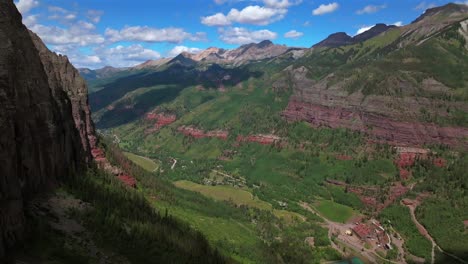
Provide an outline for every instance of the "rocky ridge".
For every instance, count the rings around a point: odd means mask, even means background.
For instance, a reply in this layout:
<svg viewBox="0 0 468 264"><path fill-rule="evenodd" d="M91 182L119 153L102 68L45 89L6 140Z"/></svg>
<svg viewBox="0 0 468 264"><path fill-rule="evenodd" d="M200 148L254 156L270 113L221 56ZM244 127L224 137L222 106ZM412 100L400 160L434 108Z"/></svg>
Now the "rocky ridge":
<svg viewBox="0 0 468 264"><path fill-rule="evenodd" d="M354 44L365 41L374 37L386 31L396 27L397 26L379 23L374 26L368 30L353 37L348 35L344 32L340 32L329 35L327 38L318 43L312 46L313 48L324 47L336 47Z"/></svg>
<svg viewBox="0 0 468 264"><path fill-rule="evenodd" d="M46 191L62 179L76 175L86 169L87 163L91 161L91 148L95 143L94 130L87 102L87 89L84 81L70 63L66 57L54 54L47 50L34 34L33 36L22 23L22 18L12 0L0 1L0 127L2 134L0 141L0 179L0 261L24 237L24 204L38 193Z"/></svg>

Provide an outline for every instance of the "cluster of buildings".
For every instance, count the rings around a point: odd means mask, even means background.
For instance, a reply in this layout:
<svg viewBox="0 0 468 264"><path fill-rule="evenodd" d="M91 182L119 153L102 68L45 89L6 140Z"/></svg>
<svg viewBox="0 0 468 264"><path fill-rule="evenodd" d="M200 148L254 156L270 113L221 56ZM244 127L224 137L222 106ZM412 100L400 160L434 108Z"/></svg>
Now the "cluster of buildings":
<svg viewBox="0 0 468 264"><path fill-rule="evenodd" d="M355 234L361 241L366 242L371 242L369 243L375 242L377 247L381 247L387 249L392 249L391 243L391 239L389 235L377 220L372 220L367 223L361 222L356 224L352 229L347 231L347 235L351 235Z"/></svg>

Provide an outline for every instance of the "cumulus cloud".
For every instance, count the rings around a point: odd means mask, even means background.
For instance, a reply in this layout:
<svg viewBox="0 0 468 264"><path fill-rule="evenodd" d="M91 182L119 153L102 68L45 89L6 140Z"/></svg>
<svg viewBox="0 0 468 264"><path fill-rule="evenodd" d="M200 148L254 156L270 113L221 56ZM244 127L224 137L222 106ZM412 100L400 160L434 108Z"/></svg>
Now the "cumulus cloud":
<svg viewBox="0 0 468 264"><path fill-rule="evenodd" d="M301 3L303 1L301 0L292 1L286 0L263 0L264 4L268 7L274 8L283 9L287 8L293 5L297 5Z"/></svg>
<svg viewBox="0 0 468 264"><path fill-rule="evenodd" d="M17 8L22 15L23 13L23 15L27 13L32 9L38 6L39 5L39 1L35 0L20 0L16 2L15 3Z"/></svg>
<svg viewBox="0 0 468 264"><path fill-rule="evenodd" d="M304 34L301 32L299 32L295 30L291 30L287 32L284 35L285 38L298 38L303 36Z"/></svg>
<svg viewBox="0 0 468 264"><path fill-rule="evenodd" d="M217 13L211 16L203 17L201 19L201 23L208 26L226 26L231 24L231 22L224 14L220 13Z"/></svg>
<svg viewBox="0 0 468 264"><path fill-rule="evenodd" d="M99 68L108 65L116 67L128 67L136 65L148 60L152 60L161 58L159 53L151 49L146 48L139 44L135 44L128 46L119 45L110 48L105 46L100 46L94 49L94 54L84 55L75 50L67 52L67 54L70 60L76 67L83 68Z"/></svg>
<svg viewBox="0 0 468 264"><path fill-rule="evenodd" d="M333 3L326 4L322 4L317 8L313 10L312 14L315 15L321 15L334 12L335 11L339 8L339 4L337 2L333 2Z"/></svg>
<svg viewBox="0 0 468 264"><path fill-rule="evenodd" d="M86 55L88 56L83 56L82 60L81 58L81 63L92 64L98 64L102 62L101 58L95 55Z"/></svg>
<svg viewBox="0 0 468 264"><path fill-rule="evenodd" d="M245 28L237 27L232 28L224 29L218 29L220 35L220 39L224 42L230 44L237 44L237 45L263 41L264 40L272 40L277 38L277 33L267 30L260 30L252 31Z"/></svg>
<svg viewBox="0 0 468 264"><path fill-rule="evenodd" d="M398 27L400 27L404 25L402 21L398 21L392 24L393 25L394 25Z"/></svg>
<svg viewBox="0 0 468 264"><path fill-rule="evenodd" d="M133 45L127 46L118 45L118 46L111 48L107 50L102 54L106 55L109 58L114 60L119 59L123 61L134 62L140 62L145 61L151 59L157 59L161 57L159 53L153 50L144 48L141 44L134 44Z"/></svg>
<svg viewBox="0 0 468 264"><path fill-rule="evenodd" d="M241 10L233 8L227 15L221 13L217 13L211 16L202 17L201 20L202 23L209 26L225 26L229 25L233 23L250 24L257 25L266 25L279 20L283 18L287 12L287 9L281 9L266 7L256 5L254 6L248 6Z"/></svg>
<svg viewBox="0 0 468 264"><path fill-rule="evenodd" d="M30 15L26 16L23 16L23 21L22 21L24 25L25 25L29 28L35 25L36 24L37 24L38 19L39 15Z"/></svg>
<svg viewBox="0 0 468 264"><path fill-rule="evenodd" d="M95 23L99 23L100 20L102 15L103 15L103 12L98 10L88 10L86 14L86 16L91 22Z"/></svg>
<svg viewBox="0 0 468 264"><path fill-rule="evenodd" d="M233 21L244 24L265 25L278 20L282 19L287 12L287 9L275 9L266 7L254 6L248 6L241 10L233 9L229 12L228 17L231 21Z"/></svg>
<svg viewBox="0 0 468 264"><path fill-rule="evenodd" d="M174 57L178 55L183 52L196 53L198 53L202 50L198 48L192 48L184 46L175 46L174 48L169 51L167 56L170 57Z"/></svg>
<svg viewBox="0 0 468 264"><path fill-rule="evenodd" d="M105 35L110 42L129 41L154 42L161 42L180 43L185 40L201 41L206 39L206 34L202 32L198 32L193 34L186 32L181 28L169 27L171 28L154 28L146 26L127 26L120 30L108 28L105 31Z"/></svg>
<svg viewBox="0 0 468 264"><path fill-rule="evenodd" d="M424 1L420 3L413 9L418 10L420 10L424 11L430 8L431 8L438 6L434 3L431 3Z"/></svg>
<svg viewBox="0 0 468 264"><path fill-rule="evenodd" d="M36 24L30 27L32 31L38 34L45 43L53 45L64 45L75 44L80 46L84 46L92 44L99 44L105 41L104 37L97 33L95 33L95 26L88 22L82 21L78 21L67 28L63 28L56 26L47 26L39 24Z"/></svg>
<svg viewBox="0 0 468 264"><path fill-rule="evenodd" d="M360 15L364 14L368 14L375 13L387 7L386 6L385 4L383 5L368 5L361 9L355 12Z"/></svg>

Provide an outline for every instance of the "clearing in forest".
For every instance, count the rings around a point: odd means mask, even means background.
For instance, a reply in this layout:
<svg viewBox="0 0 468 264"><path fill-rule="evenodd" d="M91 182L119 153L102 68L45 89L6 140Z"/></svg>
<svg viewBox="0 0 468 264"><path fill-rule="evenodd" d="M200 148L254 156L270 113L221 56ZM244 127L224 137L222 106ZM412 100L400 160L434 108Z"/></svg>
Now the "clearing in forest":
<svg viewBox="0 0 468 264"><path fill-rule="evenodd" d="M345 223L355 215L356 213L351 207L347 206L328 200L321 200L323 201L319 201L315 207L320 213L320 214L331 221L343 223Z"/></svg>
<svg viewBox="0 0 468 264"><path fill-rule="evenodd" d="M156 162L146 157L141 156L128 152L124 152L125 156L130 159L130 160L144 169L150 172L152 172L156 170L159 166Z"/></svg>
<svg viewBox="0 0 468 264"><path fill-rule="evenodd" d="M185 180L182 180L174 182L175 186L184 189L194 191L200 193L205 196L212 198L216 200L225 201L230 201L237 205L244 205L264 210L272 210L274 214L278 217L291 221L297 219L301 220L305 220L304 216L290 211L273 209L273 206L269 203L259 199L253 195L250 191L243 189L230 186L222 185L210 186L212 185L203 185L195 183L190 181Z"/></svg>

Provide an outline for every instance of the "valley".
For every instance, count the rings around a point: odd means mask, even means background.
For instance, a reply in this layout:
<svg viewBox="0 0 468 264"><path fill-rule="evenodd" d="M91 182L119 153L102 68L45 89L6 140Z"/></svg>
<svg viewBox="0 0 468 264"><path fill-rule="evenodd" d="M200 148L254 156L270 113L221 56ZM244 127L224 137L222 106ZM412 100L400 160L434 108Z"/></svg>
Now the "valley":
<svg viewBox="0 0 468 264"><path fill-rule="evenodd" d="M275 44L272 40L287 39L297 44L303 33L292 30L280 35L265 29L253 30L282 20L289 11L312 2L265 0L239 10L244 1L209 1L198 23L216 30L186 32L180 27L155 28L125 24L120 30L97 26L104 12L92 9L85 13L75 4L72 11L41 1L6 0L0 2L0 125L4 133L0 142L0 263L298 263L374 263L411 264L468 263L468 51L468 4L451 2L440 6L424 3L404 15L419 13L412 22L378 23L360 28L354 35L343 32L330 33L328 37L304 47ZM335 2L321 5L307 15L316 18L348 6ZM392 7L389 3L352 11L354 17L363 17ZM191 15L174 14L179 23L189 24L200 11L187 1ZM192 48L181 45L200 42L224 43L223 47ZM257 12L269 15L268 20L246 19ZM49 27L34 23L45 18L55 24ZM328 21L344 27L348 17ZM221 7L229 13L204 14ZM102 65L75 69L71 61L81 65ZM240 28L236 24L252 24L254 29ZM305 29L312 25L308 21L298 23ZM175 47L163 54L155 50ZM90 34L74 38L66 34ZM61 37L46 35L62 31ZM159 11L153 10L154 16L161 20ZM114 8L122 8L126 3L120 2ZM69 15L60 20L56 14ZM211 39L215 31L219 40Z"/></svg>
<svg viewBox="0 0 468 264"><path fill-rule="evenodd" d="M219 50L209 50L196 56L184 53L160 65L147 63L136 68L121 71L118 78L90 80L89 85L104 88L90 95L96 123L103 136L116 135L123 150L158 161L159 167L154 176L174 183L176 187L188 190L241 211L252 211L247 217L249 224L236 220L234 226L224 221L234 218L207 219L191 209L188 214L178 207L167 206L176 216L189 221L193 227L207 235L210 241L230 255L228 248L236 247L235 256L244 262L255 261L238 243L243 240L259 239L271 247L276 244L283 246L285 241L309 241L310 246L298 246L297 255L307 256L311 252L317 255L308 261L319 262L336 258L337 252L345 256L358 256L371 262L400 263L436 263L440 258L463 263L465 249L443 243L445 234L435 238L442 248L432 251L431 241L420 229L416 217L431 231L429 224L432 209L449 200L458 206L452 207L451 228L463 229L466 205L464 196L466 179L460 173L466 165L467 111L465 94L467 80L463 74L450 77L442 70L432 66L426 54L435 52L463 71L467 70L467 50L461 47L451 48L456 42L447 42L447 36L456 30L465 13L461 12L447 20L453 26L436 29L421 45L411 32L425 29L455 6L449 6L404 28L389 27L359 42L328 46L326 41L295 59L288 57L293 51L283 51L282 55L250 61L241 60L234 67L231 62L211 60L207 54L216 54ZM387 249L366 238L362 241L345 233L360 225L367 226L369 234L378 230L372 223L378 220L389 240ZM403 199L419 196L426 197L419 208L411 214L398 204ZM243 229L246 237L226 243L223 236L214 235L212 228L221 233ZM270 221L277 222L273 236L268 232L255 214L269 214ZM275 44L263 42L239 48L253 53ZM114 92L125 90L117 100L104 104L101 99ZM176 81L166 74L176 69L181 77ZM444 193L446 183L456 191ZM283 249L278 249L283 259L289 257ZM456 236L465 242L467 237L463 232ZM189 76L196 76L197 82L190 82ZM315 229L320 235L306 235ZM144 80L146 86L135 84ZM155 207L162 208L156 200Z"/></svg>

